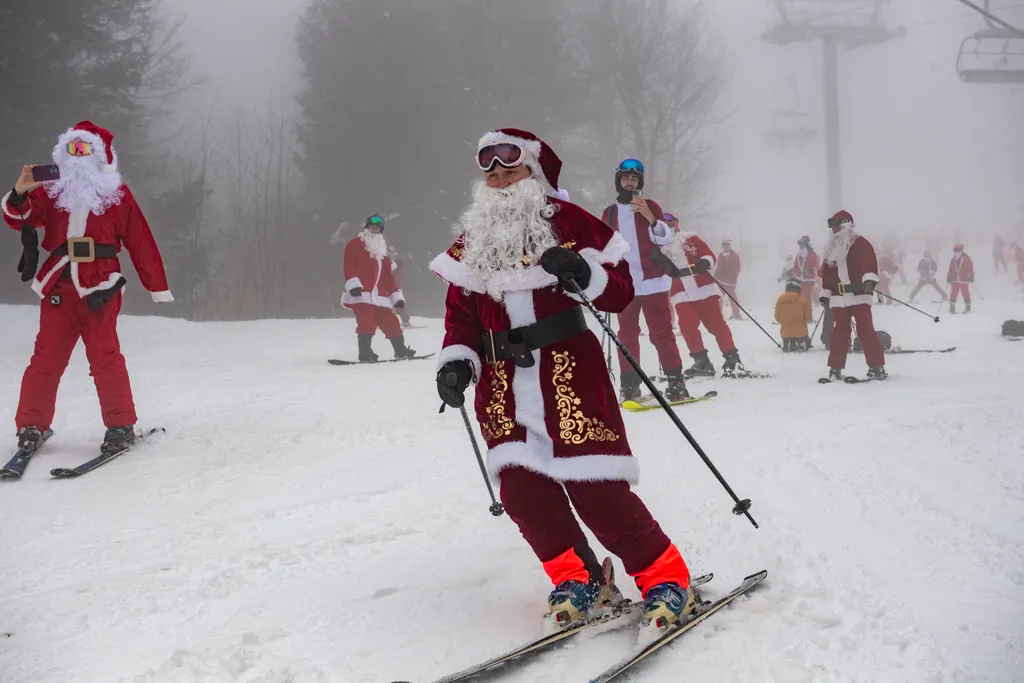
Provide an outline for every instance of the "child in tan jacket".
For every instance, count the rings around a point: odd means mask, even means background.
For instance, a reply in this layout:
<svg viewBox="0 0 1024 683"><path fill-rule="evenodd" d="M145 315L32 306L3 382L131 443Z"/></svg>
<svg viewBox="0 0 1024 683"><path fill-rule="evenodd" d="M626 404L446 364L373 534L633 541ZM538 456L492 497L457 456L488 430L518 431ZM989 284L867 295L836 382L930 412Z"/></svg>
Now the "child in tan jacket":
<svg viewBox="0 0 1024 683"><path fill-rule="evenodd" d="M787 283L785 293L781 294L775 306L775 320L780 323L783 342L783 348L784 352L805 351L811 347L807 323L813 319L810 302L801 295L801 282L791 279Z"/></svg>

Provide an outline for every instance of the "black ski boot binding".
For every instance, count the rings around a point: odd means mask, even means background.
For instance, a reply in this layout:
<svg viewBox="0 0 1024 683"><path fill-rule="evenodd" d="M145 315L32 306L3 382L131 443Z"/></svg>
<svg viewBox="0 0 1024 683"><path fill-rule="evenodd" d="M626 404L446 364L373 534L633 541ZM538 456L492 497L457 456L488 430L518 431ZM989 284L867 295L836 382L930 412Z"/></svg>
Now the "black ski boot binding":
<svg viewBox="0 0 1024 683"><path fill-rule="evenodd" d="M400 335L390 340L393 346L396 359L410 359L416 357L416 352L405 345L404 335Z"/></svg>
<svg viewBox="0 0 1024 683"><path fill-rule="evenodd" d="M371 344L373 336L372 334L357 334L359 355L357 359L361 362L374 362L378 361L378 356L372 351Z"/></svg>
<svg viewBox="0 0 1024 683"><path fill-rule="evenodd" d="M127 426L111 427L106 430L101 448L101 452L106 455L112 454L124 450L133 444L136 439L136 433L132 424Z"/></svg>
<svg viewBox="0 0 1024 683"><path fill-rule="evenodd" d="M38 448L44 440L42 431L35 427L24 427L17 431L18 441L18 451L24 454L29 455L33 454Z"/></svg>
<svg viewBox="0 0 1024 683"><path fill-rule="evenodd" d="M878 380L885 380L888 376L884 366L880 365L876 365L874 366L870 366L866 375L870 378Z"/></svg>
<svg viewBox="0 0 1024 683"><path fill-rule="evenodd" d="M687 379L699 376L714 377L716 373L715 368L708 356L708 352L705 350L700 352L690 354L695 361L693 365L684 371L683 376Z"/></svg>
<svg viewBox="0 0 1024 683"><path fill-rule="evenodd" d="M725 361L722 368L723 372L723 376L730 377L741 377L747 375L747 371L742 362L739 355L738 350L734 349L724 354Z"/></svg>
<svg viewBox="0 0 1024 683"><path fill-rule="evenodd" d="M690 396L681 373L681 367L672 371L668 371L667 375L669 379L668 384L664 392L665 399L672 402L690 398Z"/></svg>
<svg viewBox="0 0 1024 683"><path fill-rule="evenodd" d="M640 387L641 381L639 375L634 372L623 372L621 376L620 397L620 404L630 400L638 400L641 396L641 391Z"/></svg>

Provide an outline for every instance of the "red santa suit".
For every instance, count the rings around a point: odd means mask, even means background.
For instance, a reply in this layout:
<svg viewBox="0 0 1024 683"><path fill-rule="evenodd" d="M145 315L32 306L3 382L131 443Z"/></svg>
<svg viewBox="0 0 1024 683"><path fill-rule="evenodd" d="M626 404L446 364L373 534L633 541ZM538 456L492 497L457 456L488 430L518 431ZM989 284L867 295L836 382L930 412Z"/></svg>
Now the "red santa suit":
<svg viewBox="0 0 1024 683"><path fill-rule="evenodd" d="M651 343L655 346L662 369L668 373L681 368L682 364L672 327L669 291L671 287L671 280L651 258L650 253L654 248L668 243L673 234L666 222L661 207L654 201L646 200L657 221L653 227L642 214L633 211L630 204L617 203L605 208L602 219L612 230L618 232L631 249L624 256L636 296L618 316L619 327L618 336L635 360L640 361L640 334L639 317L642 310L648 327ZM619 352L620 368L630 368L623 354Z"/></svg>
<svg viewBox="0 0 1024 683"><path fill-rule="evenodd" d="M966 254L961 252L961 256L951 258L947 275L947 283L951 285L950 298L951 309L955 304L961 292L965 302L969 309L971 302L970 285L974 280L974 268L972 259Z"/></svg>
<svg viewBox="0 0 1024 683"><path fill-rule="evenodd" d="M60 195L51 198L46 184L31 191L18 207L11 204L13 190L0 200L5 222L18 231L26 224L45 230L41 246L50 253L32 282L32 288L42 298L40 324L33 355L23 377L19 406L15 418L18 429L35 426L43 431L51 426L59 382L80 337L83 341L98 395L103 421L106 427L133 426L137 420L128 372L121 352L116 326L124 280L117 254L126 248L144 287L150 291L154 302L173 302L161 256L147 221L128 187L122 183L115 194L97 211L82 203L67 211L57 206ZM52 156L59 166L68 160L67 143L78 139L92 144L92 154L106 173L117 173L117 158L112 146L113 134L85 120L61 136Z"/></svg>
<svg viewBox="0 0 1024 683"><path fill-rule="evenodd" d="M373 335L379 327L388 340L402 336L401 324L392 309L399 301L404 302L404 295L398 287L394 276L393 263L387 255L387 249L382 236L379 244L381 248L379 252L371 253L370 241L364 241L365 231L346 245L343 268L346 281L341 303L354 312L357 324L356 331L358 335ZM357 296L352 294L353 290L361 290Z"/></svg>
<svg viewBox="0 0 1024 683"><path fill-rule="evenodd" d="M896 274L899 272L899 267L893 257L889 253L885 253L879 260L879 282L877 291L887 296L882 297L882 303L892 305L893 301L891 297L891 283Z"/></svg>
<svg viewBox="0 0 1024 683"><path fill-rule="evenodd" d="M1024 282L1024 247L1019 244L1014 244L1013 249L1014 258L1016 263L1017 271L1018 283Z"/></svg>
<svg viewBox="0 0 1024 683"><path fill-rule="evenodd" d="M874 328L871 307L875 295L860 292L864 282L878 282L878 266L875 251L867 239L856 234L847 253L835 255L835 261L831 261L833 254L827 254L822 267L822 288L829 297L829 303L833 313L835 326L831 338L828 364L830 368L843 370L850 346L852 321L856 320L858 335L862 343L866 361L869 367L884 366L884 351Z"/></svg>
<svg viewBox="0 0 1024 683"><path fill-rule="evenodd" d="M819 257L813 248L807 247L802 249L796 254L791 274L794 279L798 279L801 283L801 294L811 302L816 302L818 298L818 281L821 264Z"/></svg>
<svg viewBox="0 0 1024 683"><path fill-rule="evenodd" d="M717 258L714 277L729 297L720 297L720 305L724 308L726 298L728 298L731 309L731 315L733 319L741 319L741 314L738 305L737 287L739 275L741 271L741 260L737 252L731 249L727 252L722 251Z"/></svg>
<svg viewBox="0 0 1024 683"><path fill-rule="evenodd" d="M724 354L736 349L730 329L723 316L719 302L720 290L708 271L694 275L685 275L672 281L670 300L676 311L681 332L690 354L695 357L703 353L705 349L699 327L701 322L715 338L720 350ZM712 268L717 260L709 246L695 234L678 231L662 250L678 269L683 270L703 259Z"/></svg>

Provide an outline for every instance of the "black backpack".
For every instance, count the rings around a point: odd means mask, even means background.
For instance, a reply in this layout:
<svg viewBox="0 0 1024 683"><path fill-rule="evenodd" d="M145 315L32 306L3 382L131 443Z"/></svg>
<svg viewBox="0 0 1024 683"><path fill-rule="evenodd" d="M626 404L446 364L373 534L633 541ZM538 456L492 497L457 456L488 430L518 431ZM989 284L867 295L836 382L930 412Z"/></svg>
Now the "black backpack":
<svg viewBox="0 0 1024 683"><path fill-rule="evenodd" d="M1008 320L1003 323L1001 333L1003 336L1014 337L1024 337L1024 321L1014 320Z"/></svg>

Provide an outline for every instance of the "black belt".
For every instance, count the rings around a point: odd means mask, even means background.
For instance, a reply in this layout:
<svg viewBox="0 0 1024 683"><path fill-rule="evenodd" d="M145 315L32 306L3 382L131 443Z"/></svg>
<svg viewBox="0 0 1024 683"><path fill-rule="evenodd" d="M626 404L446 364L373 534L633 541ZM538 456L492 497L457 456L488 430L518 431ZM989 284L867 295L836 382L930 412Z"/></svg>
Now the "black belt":
<svg viewBox="0 0 1024 683"><path fill-rule="evenodd" d="M857 295L865 294L863 289L864 285L863 284L850 284L838 283L838 291L833 292L836 295L852 294Z"/></svg>
<svg viewBox="0 0 1024 683"><path fill-rule="evenodd" d="M51 253L60 256L68 255L71 262L91 262L98 258L115 258L117 254L117 246L113 244L97 244L90 238L70 238Z"/></svg>
<svg viewBox="0 0 1024 683"><path fill-rule="evenodd" d="M513 359L518 367L531 367L535 364L532 351L562 341L587 330L586 320L581 306L576 306L565 311L539 320L535 323L502 332L490 331L481 336L485 360L490 363Z"/></svg>

